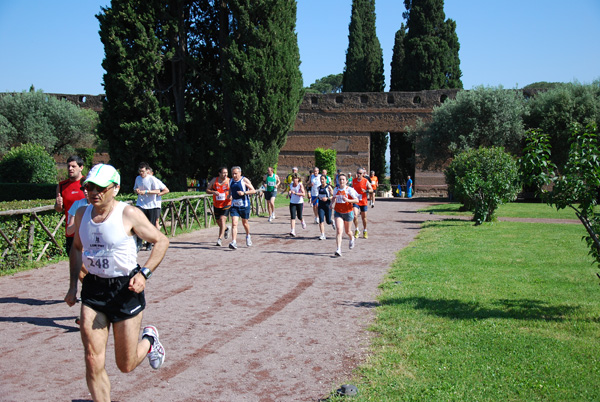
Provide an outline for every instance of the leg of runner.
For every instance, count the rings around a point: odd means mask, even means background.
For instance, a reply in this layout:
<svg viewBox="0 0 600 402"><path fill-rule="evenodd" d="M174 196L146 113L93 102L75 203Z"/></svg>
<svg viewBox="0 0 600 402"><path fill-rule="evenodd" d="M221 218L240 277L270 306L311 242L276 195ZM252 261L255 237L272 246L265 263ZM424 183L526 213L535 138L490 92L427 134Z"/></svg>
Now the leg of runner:
<svg viewBox="0 0 600 402"><path fill-rule="evenodd" d="M368 238L367 225L367 211L361 211L361 215L363 226L363 236L364 238Z"/></svg>
<svg viewBox="0 0 600 402"><path fill-rule="evenodd" d="M337 249L336 250L335 255L340 256L341 256L341 246L343 234L344 222L342 218L340 217L336 217L334 218L336 225L336 245Z"/></svg>
<svg viewBox="0 0 600 402"><path fill-rule="evenodd" d="M238 216L233 216L231 217L232 221L232 226L231 231L232 241L229 246L230 248L235 249L237 248L237 235L238 229L237 229L239 218Z"/></svg>
<svg viewBox="0 0 600 402"><path fill-rule="evenodd" d="M354 237L357 238L359 237L359 232L360 234L359 228L359 224L358 217L360 209L355 204L355 207L353 209L354 216L353 219L353 223L355 228L354 233Z"/></svg>

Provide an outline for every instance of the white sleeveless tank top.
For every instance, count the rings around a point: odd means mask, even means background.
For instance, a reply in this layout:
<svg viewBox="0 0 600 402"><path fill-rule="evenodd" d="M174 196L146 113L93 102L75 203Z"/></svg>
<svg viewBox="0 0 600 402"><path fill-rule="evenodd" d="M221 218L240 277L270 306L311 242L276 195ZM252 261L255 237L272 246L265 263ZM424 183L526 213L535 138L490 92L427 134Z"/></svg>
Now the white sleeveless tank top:
<svg viewBox="0 0 600 402"><path fill-rule="evenodd" d="M94 223L91 218L91 212L94 205L89 205L86 209L79 228L79 234L83 247L83 261L89 273L105 278L128 276L137 266L137 254L135 236L130 236L125 232L123 224L123 213L126 203L118 202L107 220L101 223Z"/></svg>
<svg viewBox="0 0 600 402"><path fill-rule="evenodd" d="M295 204L300 204L304 203L304 198L296 194L292 194L290 198L290 203ZM290 190L296 193L300 191L301 185L299 182L298 185L295 187L294 188L291 184L290 186Z"/></svg>

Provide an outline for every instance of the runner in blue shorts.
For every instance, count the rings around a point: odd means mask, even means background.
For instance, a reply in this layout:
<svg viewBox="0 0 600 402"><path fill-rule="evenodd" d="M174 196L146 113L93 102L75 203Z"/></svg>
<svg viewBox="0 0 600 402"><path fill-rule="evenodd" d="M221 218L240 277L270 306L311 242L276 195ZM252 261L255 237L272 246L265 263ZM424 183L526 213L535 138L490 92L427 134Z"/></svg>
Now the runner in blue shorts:
<svg viewBox="0 0 600 402"><path fill-rule="evenodd" d="M248 178L242 176L242 172L240 166L235 166L231 168L232 178L229 185L231 201L230 215L232 219L232 241L229 245L229 248L234 250L237 249L237 240L238 222L240 218L242 220L242 224L246 232L246 244L249 248L252 244L250 233L249 220L251 209L249 195L257 193L256 191Z"/></svg>

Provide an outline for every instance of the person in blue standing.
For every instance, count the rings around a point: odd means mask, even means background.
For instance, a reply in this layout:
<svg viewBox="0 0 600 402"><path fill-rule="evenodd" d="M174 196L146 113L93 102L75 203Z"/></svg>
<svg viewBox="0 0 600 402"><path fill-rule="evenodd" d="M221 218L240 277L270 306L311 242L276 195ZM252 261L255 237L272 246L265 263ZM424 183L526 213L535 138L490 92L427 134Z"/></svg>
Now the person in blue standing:
<svg viewBox="0 0 600 402"><path fill-rule="evenodd" d="M411 176L408 176L407 182L406 185L406 190L407 198L411 198L412 197L413 187L413 181L411 180Z"/></svg>
<svg viewBox="0 0 600 402"><path fill-rule="evenodd" d="M249 224L248 220L249 220L251 208L250 204L249 195L257 193L249 179L243 176L241 168L238 165L231 168L232 177L230 184L230 196L232 201L230 210L230 214L232 221L232 241L229 245L229 248L234 250L237 249L237 233L238 222L241 217L243 227L246 232L246 244L249 248L252 244Z"/></svg>

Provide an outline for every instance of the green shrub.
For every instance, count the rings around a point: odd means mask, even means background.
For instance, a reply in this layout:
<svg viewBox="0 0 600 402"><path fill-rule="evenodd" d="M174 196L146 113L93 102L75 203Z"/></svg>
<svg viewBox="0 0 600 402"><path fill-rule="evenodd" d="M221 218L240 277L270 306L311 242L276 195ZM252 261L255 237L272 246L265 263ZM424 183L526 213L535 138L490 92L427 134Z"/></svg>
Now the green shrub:
<svg viewBox="0 0 600 402"><path fill-rule="evenodd" d="M315 166L319 167L319 169L326 169L331 174L336 171L336 166L337 150L332 149L315 148Z"/></svg>
<svg viewBox="0 0 600 402"><path fill-rule="evenodd" d="M513 157L504 151L503 147L492 147L466 151L459 154L451 163L445 171L446 181L449 191L453 193L454 197L464 204L467 208L474 210L473 220L478 224L487 221L493 221L494 213L499 205L514 200L520 190L517 163Z"/></svg>
<svg viewBox="0 0 600 402"><path fill-rule="evenodd" d="M84 162L84 167L86 171L89 171L93 165L93 160L95 152L95 148L77 148L76 151L77 155L81 157Z"/></svg>
<svg viewBox="0 0 600 402"><path fill-rule="evenodd" d="M56 179L57 173L55 160L46 152L43 146L29 143L11 149L0 162L0 181L8 183L56 183Z"/></svg>

